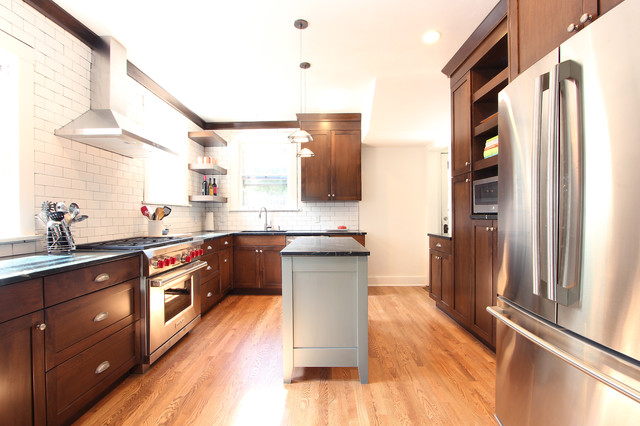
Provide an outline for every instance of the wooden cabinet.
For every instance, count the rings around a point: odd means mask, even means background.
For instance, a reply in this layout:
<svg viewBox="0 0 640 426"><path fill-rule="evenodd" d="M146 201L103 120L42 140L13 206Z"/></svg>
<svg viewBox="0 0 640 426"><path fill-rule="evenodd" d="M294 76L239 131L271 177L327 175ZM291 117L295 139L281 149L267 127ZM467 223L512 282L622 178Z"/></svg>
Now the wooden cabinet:
<svg viewBox="0 0 640 426"><path fill-rule="evenodd" d="M473 245L471 215L471 174L465 174L453 178L452 183L453 218L453 251L454 269L452 314L462 324L468 326L471 316L471 306L473 283Z"/></svg>
<svg viewBox="0 0 640 426"><path fill-rule="evenodd" d="M495 306L496 302L497 290L496 284L497 278L497 220L473 220L474 255L474 279L473 312L471 325L472 331L488 344L495 348L495 318L486 311L486 306Z"/></svg>
<svg viewBox="0 0 640 426"><path fill-rule="evenodd" d="M429 235L429 252L430 260L429 264L430 270L430 296L435 300L438 307L446 311L451 311L453 299L453 287L452 274L453 270L451 238Z"/></svg>
<svg viewBox="0 0 640 426"><path fill-rule="evenodd" d="M452 175L455 176L471 171L471 84L468 72L452 87L451 101L452 119L452 137L451 141Z"/></svg>
<svg viewBox="0 0 640 426"><path fill-rule="evenodd" d="M55 424L69 423L80 415L105 393L117 381L140 361L139 321L140 317L140 257L134 257L110 262L48 276L44 278L45 324L45 354L47 423Z"/></svg>
<svg viewBox="0 0 640 426"><path fill-rule="evenodd" d="M42 288L42 279L38 279L0 287L0 383L5 388L0 399L0 417L5 422L18 425L42 425L46 424L44 348L44 332L41 328L44 323Z"/></svg>
<svg viewBox="0 0 640 426"><path fill-rule="evenodd" d="M301 165L301 201L361 201L361 145L360 114L298 114L299 120L302 128L310 133L314 140L308 146L314 153L315 157L302 158Z"/></svg>
<svg viewBox="0 0 640 426"><path fill-rule="evenodd" d="M275 293L281 292L282 281L280 252L285 246L285 235L270 235L260 236L252 235L250 236L236 236L234 241L233 258L233 288L242 292Z"/></svg>
<svg viewBox="0 0 640 426"><path fill-rule="evenodd" d="M200 271L201 312L204 314L209 310L227 294L231 288L231 272L233 240L232 236L228 236L205 240L202 246L204 254L200 260L207 261L207 267Z"/></svg>
<svg viewBox="0 0 640 426"><path fill-rule="evenodd" d="M509 20L511 75L512 79L535 63L589 23L623 1L621 0L509 0Z"/></svg>

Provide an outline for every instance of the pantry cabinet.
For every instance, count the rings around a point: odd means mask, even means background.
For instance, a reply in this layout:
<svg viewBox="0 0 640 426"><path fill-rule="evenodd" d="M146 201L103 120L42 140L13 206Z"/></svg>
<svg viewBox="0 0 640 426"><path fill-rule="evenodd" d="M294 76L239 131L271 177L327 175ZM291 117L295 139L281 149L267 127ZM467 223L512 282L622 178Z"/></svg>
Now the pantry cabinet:
<svg viewBox="0 0 640 426"><path fill-rule="evenodd" d="M362 200L361 191L361 114L299 114L298 117L302 128L311 134L314 140L310 143L302 144L313 151L315 156L301 159L301 201L358 201Z"/></svg>
<svg viewBox="0 0 640 426"><path fill-rule="evenodd" d="M473 309L471 325L473 332L490 346L495 348L495 318L486 311L486 306L496 306L497 288L497 241L498 225L496 220L473 220L474 258L474 280Z"/></svg>

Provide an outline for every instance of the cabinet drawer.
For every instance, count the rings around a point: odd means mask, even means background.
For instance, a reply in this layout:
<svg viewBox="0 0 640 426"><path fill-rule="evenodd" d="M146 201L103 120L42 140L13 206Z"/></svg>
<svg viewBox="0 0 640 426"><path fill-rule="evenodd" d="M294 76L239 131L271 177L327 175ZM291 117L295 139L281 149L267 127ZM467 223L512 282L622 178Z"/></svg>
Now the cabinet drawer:
<svg viewBox="0 0 640 426"><path fill-rule="evenodd" d="M48 421L54 424L65 423L76 415L89 402L100 392L117 380L132 367L135 365L136 354L135 347L135 326L132 324L107 338L58 366L46 374Z"/></svg>
<svg viewBox="0 0 640 426"><path fill-rule="evenodd" d="M235 236L235 240L234 244L238 245L247 246L282 246L284 247L286 243L285 239L285 235L244 235L242 236Z"/></svg>
<svg viewBox="0 0 640 426"><path fill-rule="evenodd" d="M442 238L430 236L429 239L429 249L447 253L451 253L451 240L446 238Z"/></svg>
<svg viewBox="0 0 640 426"><path fill-rule="evenodd" d="M219 300L221 295L220 290L220 280L218 276L205 282L201 286L201 310L203 314L209 309Z"/></svg>
<svg viewBox="0 0 640 426"><path fill-rule="evenodd" d="M202 283L217 274L219 270L219 258L217 252L206 256L203 256L200 260L207 262L208 266L200 270L200 278Z"/></svg>
<svg viewBox="0 0 640 426"><path fill-rule="evenodd" d="M203 251L203 255L206 256L215 252L216 250L216 242L215 244L216 239L206 239L208 240L204 240L204 241L201 247L202 247Z"/></svg>
<svg viewBox="0 0 640 426"><path fill-rule="evenodd" d="M122 327L136 321L138 316L136 291L140 280L134 279L130 281L45 309L45 322L47 326L45 333L45 337L47 357L47 370L64 360ZM74 350L71 346L77 344L86 339L90 340Z"/></svg>
<svg viewBox="0 0 640 426"><path fill-rule="evenodd" d="M140 276L140 262L139 255L131 258L123 259L45 277L44 280L44 294L45 306L49 306L69 300L134 278Z"/></svg>
<svg viewBox="0 0 640 426"><path fill-rule="evenodd" d="M215 247L216 251L222 250L226 248L230 248L233 247L233 235L228 235L230 236L217 238L215 241Z"/></svg>
<svg viewBox="0 0 640 426"><path fill-rule="evenodd" d="M0 323L7 321L43 308L43 300L42 279L31 280L0 287Z"/></svg>

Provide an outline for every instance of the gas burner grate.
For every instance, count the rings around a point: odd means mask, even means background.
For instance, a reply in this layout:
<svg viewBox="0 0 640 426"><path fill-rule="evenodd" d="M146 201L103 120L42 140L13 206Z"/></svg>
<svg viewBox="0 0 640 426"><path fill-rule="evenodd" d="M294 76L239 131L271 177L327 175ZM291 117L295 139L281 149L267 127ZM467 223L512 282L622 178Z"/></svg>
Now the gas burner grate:
<svg viewBox="0 0 640 426"><path fill-rule="evenodd" d="M146 249L184 242L192 241L194 239L189 236L165 236L161 237L138 237L121 239L77 245L77 249L102 250L117 250Z"/></svg>

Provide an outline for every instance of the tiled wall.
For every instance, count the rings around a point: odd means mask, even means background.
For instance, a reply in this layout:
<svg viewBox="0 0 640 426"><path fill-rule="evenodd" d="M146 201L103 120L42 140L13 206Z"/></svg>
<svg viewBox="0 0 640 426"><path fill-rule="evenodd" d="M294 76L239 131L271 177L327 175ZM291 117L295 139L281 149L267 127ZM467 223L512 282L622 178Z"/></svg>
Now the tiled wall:
<svg viewBox="0 0 640 426"><path fill-rule="evenodd" d="M139 210L144 197L145 160L129 158L55 136L52 132L85 112L90 106L90 81L91 49L20 0L0 0L0 29L34 48L35 52L34 122L35 126L35 186L34 215L44 200L76 202L89 219L74 225L72 231L77 243L81 243L146 234L148 225ZM285 229L327 229L346 224L350 229L358 229L358 203L299 203L300 211L273 213L275 225ZM172 234L202 230L205 210L214 210L217 229L259 229L262 225L255 212L231 212L227 205L210 205L195 202L192 206L173 206L172 215L165 220ZM155 111L163 110L163 125L167 126L166 116L171 116L172 131L179 130L185 137L180 143L187 152L188 162L196 162L197 157L204 154L203 148L187 138L187 131L198 129L190 121L131 80L133 90L144 99L143 107ZM0 245L0 256L38 251L43 248L43 238L35 241L22 241ZM203 175L189 171L187 182L189 193L197 194ZM221 165L225 162L224 148L212 148L222 160ZM221 195L224 195L228 177L221 177L220 182ZM41 223L35 228L40 235L45 231ZM134 116L145 115L139 111L131 111ZM154 125L147 120L146 126Z"/></svg>

